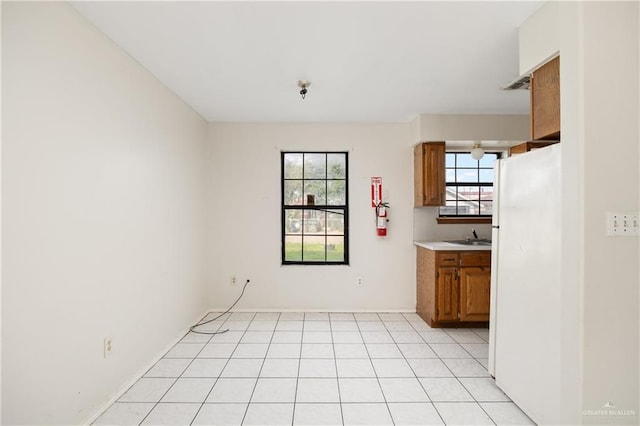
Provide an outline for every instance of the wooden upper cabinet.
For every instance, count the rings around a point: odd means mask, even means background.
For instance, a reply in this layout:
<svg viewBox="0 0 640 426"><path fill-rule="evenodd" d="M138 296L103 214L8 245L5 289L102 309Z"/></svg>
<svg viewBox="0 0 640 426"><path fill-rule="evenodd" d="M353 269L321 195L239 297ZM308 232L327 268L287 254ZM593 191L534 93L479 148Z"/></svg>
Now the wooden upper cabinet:
<svg viewBox="0 0 640 426"><path fill-rule="evenodd" d="M530 85L531 113L531 134L533 140L560 140L560 87L559 68L560 58L556 57L533 72Z"/></svg>
<svg viewBox="0 0 640 426"><path fill-rule="evenodd" d="M532 141L524 142L518 145L513 146L509 148L509 156L523 154L530 151L548 146L560 142L555 140L549 140L545 141Z"/></svg>
<svg viewBox="0 0 640 426"><path fill-rule="evenodd" d="M445 152L446 154L445 142L426 142L415 145L414 149L414 207L429 206L441 206L445 205Z"/></svg>

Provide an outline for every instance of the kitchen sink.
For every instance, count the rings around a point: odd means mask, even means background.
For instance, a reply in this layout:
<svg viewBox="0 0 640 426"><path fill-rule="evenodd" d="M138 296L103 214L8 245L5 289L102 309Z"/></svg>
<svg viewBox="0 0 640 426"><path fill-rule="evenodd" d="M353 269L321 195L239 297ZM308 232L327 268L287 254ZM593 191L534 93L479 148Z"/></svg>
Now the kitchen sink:
<svg viewBox="0 0 640 426"><path fill-rule="evenodd" d="M466 240L450 240L445 242L447 242L455 244L465 245L482 246L491 246L491 240L483 239L470 239Z"/></svg>

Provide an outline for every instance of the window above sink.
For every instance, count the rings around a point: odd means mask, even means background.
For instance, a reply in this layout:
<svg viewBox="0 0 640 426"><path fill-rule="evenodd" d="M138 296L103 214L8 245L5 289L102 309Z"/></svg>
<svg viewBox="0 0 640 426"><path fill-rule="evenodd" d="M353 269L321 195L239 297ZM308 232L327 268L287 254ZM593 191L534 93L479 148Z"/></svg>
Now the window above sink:
<svg viewBox="0 0 640 426"><path fill-rule="evenodd" d="M493 165L496 159L500 158L500 152L486 152L480 160L472 159L470 152L455 152L447 151L445 155L445 171L446 193L445 206L439 207L439 217L491 217L493 204Z"/></svg>
<svg viewBox="0 0 640 426"><path fill-rule="evenodd" d="M519 141L493 140L458 140L456 141L446 141L445 160L445 204L438 209L438 215L436 219L438 224L490 224L492 219L493 201L493 165L496 159L503 158L508 155L510 147L520 143ZM471 148L478 144L484 151L482 158L476 160L471 157Z"/></svg>

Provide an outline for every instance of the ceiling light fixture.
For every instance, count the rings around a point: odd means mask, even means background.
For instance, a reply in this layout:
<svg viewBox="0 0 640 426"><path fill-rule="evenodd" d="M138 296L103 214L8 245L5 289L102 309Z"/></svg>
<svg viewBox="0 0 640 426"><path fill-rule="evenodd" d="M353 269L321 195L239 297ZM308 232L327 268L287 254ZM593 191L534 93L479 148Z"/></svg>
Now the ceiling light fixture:
<svg viewBox="0 0 640 426"><path fill-rule="evenodd" d="M305 80L299 80L297 83L298 87L301 88L300 92L299 92L303 100L305 98L308 91L307 89L310 85L311 84L309 81Z"/></svg>
<svg viewBox="0 0 640 426"><path fill-rule="evenodd" d="M475 160L479 160L483 158L485 152L484 151L481 147L480 143L475 143L472 150L471 151L471 157Z"/></svg>

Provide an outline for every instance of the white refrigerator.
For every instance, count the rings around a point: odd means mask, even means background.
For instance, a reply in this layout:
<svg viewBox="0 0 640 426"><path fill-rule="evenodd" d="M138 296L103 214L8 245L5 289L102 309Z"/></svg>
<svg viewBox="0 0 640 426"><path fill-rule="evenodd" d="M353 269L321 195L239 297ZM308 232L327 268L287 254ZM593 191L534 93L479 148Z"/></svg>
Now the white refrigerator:
<svg viewBox="0 0 640 426"><path fill-rule="evenodd" d="M560 377L561 339L559 326L561 317L560 194L560 143L495 162L494 203L492 239L492 261L489 354L489 373L496 378L496 384L528 415L538 424L553 423L560 411Z"/></svg>

